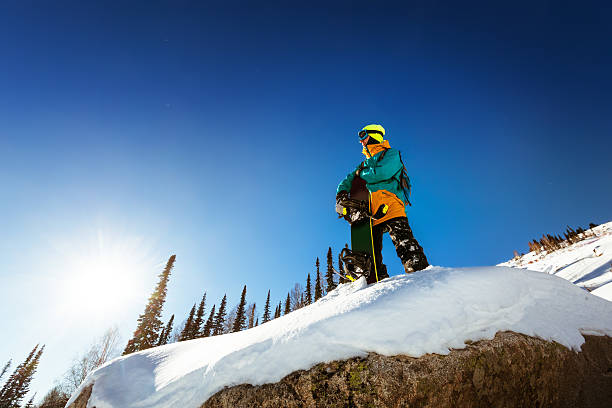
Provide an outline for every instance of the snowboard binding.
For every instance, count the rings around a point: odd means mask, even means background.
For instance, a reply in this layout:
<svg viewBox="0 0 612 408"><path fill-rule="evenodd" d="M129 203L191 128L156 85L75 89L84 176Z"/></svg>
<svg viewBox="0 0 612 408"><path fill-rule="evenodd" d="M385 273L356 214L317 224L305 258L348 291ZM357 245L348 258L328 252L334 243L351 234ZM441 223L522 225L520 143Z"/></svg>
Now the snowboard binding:
<svg viewBox="0 0 612 408"><path fill-rule="evenodd" d="M355 252L345 247L340 254L343 264L344 277L349 280L352 281L356 280L363 276L367 281L374 268L373 260L369 253L361 252Z"/></svg>

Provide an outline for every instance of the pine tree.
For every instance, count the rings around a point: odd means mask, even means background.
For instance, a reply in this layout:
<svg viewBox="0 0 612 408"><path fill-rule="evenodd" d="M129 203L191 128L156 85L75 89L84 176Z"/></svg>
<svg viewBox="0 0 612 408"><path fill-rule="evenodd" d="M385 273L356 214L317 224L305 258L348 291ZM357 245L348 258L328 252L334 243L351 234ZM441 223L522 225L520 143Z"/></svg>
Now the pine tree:
<svg viewBox="0 0 612 408"><path fill-rule="evenodd" d="M245 285L242 292L240 302L237 309L236 316L231 332L237 332L242 330L245 328L246 316L246 285Z"/></svg>
<svg viewBox="0 0 612 408"><path fill-rule="evenodd" d="M1 379L10 367L12 360L9 360L5 365L0 373L0 379Z"/></svg>
<svg viewBox="0 0 612 408"><path fill-rule="evenodd" d="M194 304L188 316L187 320L183 329L179 337L179 341L181 341L190 340L193 330L194 317L196 309L196 305Z"/></svg>
<svg viewBox="0 0 612 408"><path fill-rule="evenodd" d="M157 346L159 346L167 344L172 330L174 318L174 314L173 314L164 329L163 329L158 341Z"/></svg>
<svg viewBox="0 0 612 408"><path fill-rule="evenodd" d="M171 317L168 322L166 328L166 332L163 340L163 344L168 344L170 339L170 336L173 330L173 324L175 316L176 315L172 314Z"/></svg>
<svg viewBox="0 0 612 408"><path fill-rule="evenodd" d="M284 315L286 315L291 312L291 302L290 295L288 292L287 297L285 303Z"/></svg>
<svg viewBox="0 0 612 408"><path fill-rule="evenodd" d="M223 334L224 330L224 325L226 314L226 309L227 299L225 294L221 302L220 307L214 319L213 331L213 335L219 335Z"/></svg>
<svg viewBox="0 0 612 408"><path fill-rule="evenodd" d="M193 339L201 337L202 326L204 322L204 317L206 297L206 293L204 293L198 308L195 319L194 319L191 332L191 339Z"/></svg>
<svg viewBox="0 0 612 408"><path fill-rule="evenodd" d="M19 365L8 379L0 391L0 407L5 408L19 408L21 401L29 391L29 386L39 364L39 362L45 347L44 345L39 349L37 344L30 353L24 362Z"/></svg>
<svg viewBox="0 0 612 408"><path fill-rule="evenodd" d="M62 387L58 385L51 389L43 398L38 408L64 408L66 405L70 397L62 388Z"/></svg>
<svg viewBox="0 0 612 408"><path fill-rule="evenodd" d="M0 390L0 408L10 407L11 401L14 396L17 389L17 384L19 380L23 375L25 369L30 363L34 357L39 346L38 343L31 351L24 362L17 366L14 371L9 377L2 388Z"/></svg>
<svg viewBox="0 0 612 408"><path fill-rule="evenodd" d="M256 327L259 325L259 321L257 317L255 324L255 328Z"/></svg>
<svg viewBox="0 0 612 408"><path fill-rule="evenodd" d="M315 302L322 297L322 290L320 272L320 262L318 256L316 259L316 278L315 287L314 300Z"/></svg>
<svg viewBox="0 0 612 408"><path fill-rule="evenodd" d="M166 337L166 331L165 326L162 330L162 331L159 336L156 346L160 346L164 344L163 342Z"/></svg>
<svg viewBox="0 0 612 408"><path fill-rule="evenodd" d="M312 302L312 295L311 280L310 273L308 273L307 278L305 294L305 303L306 305L310 305Z"/></svg>
<svg viewBox="0 0 612 408"><path fill-rule="evenodd" d="M270 321L270 289L268 292L266 301L264 309L263 319L262 323L266 323L266 322Z"/></svg>
<svg viewBox="0 0 612 408"><path fill-rule="evenodd" d="M22 400L29 391L29 386L32 379L40 362L41 357L45 348L44 344L37 353L34 359L27 368L24 380L19 384L20 392L18 392L16 396L19 402Z"/></svg>
<svg viewBox="0 0 612 408"><path fill-rule="evenodd" d="M213 325L216 305L213 305L213 306L210 313L208 318L204 326L202 333L202 337L210 337L211 334L213 330Z"/></svg>
<svg viewBox="0 0 612 408"><path fill-rule="evenodd" d="M33 402L36 395L36 393L34 393L34 394L30 399L26 405L25 404L24 408L34 408L34 406Z"/></svg>
<svg viewBox="0 0 612 408"><path fill-rule="evenodd" d="M328 248L327 259L327 268L326 277L327 288L326 290L328 294L331 291L336 288L337 284L334 280L333 263L332 251L331 247Z"/></svg>
<svg viewBox="0 0 612 408"><path fill-rule="evenodd" d="M169 259L164 270L159 276L160 279L156 288L151 296L143 314L139 316L137 327L133 335L133 338L129 340L123 353L125 355L137 351L139 351L154 347L158 340L159 333L163 325L161 318L162 309L166 298L168 280L176 258L173 254Z"/></svg>

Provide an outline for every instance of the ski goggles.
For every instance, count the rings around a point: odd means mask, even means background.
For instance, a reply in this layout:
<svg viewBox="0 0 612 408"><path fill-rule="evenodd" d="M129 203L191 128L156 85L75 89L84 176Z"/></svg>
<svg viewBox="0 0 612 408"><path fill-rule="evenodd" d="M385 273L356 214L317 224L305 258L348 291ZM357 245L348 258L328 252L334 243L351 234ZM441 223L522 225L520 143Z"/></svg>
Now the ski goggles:
<svg viewBox="0 0 612 408"><path fill-rule="evenodd" d="M378 141L382 141L383 137L383 136L382 132L375 130L362 130L358 133L360 141L362 141L372 134L377 134L381 136L379 137L373 137Z"/></svg>

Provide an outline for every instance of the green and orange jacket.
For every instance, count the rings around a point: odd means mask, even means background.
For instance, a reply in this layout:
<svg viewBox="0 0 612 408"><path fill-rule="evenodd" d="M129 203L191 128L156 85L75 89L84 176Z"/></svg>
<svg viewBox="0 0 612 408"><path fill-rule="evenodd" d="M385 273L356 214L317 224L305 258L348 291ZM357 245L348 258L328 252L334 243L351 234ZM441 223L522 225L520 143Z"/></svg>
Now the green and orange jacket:
<svg viewBox="0 0 612 408"><path fill-rule="evenodd" d="M371 210L374 214L380 206L385 204L389 207L386 215L382 218L374 221L373 225L379 224L393 218L406 216L405 207L406 203L399 198L405 196L399 184L399 178L403 165L400 158L399 152L391 147L386 139L382 143L365 146L362 152L366 157L366 160L362 163L353 171L346 176L338 186L337 192L344 191L350 191L352 183L358 170L360 176L366 183L366 187L370 193L371 205ZM381 155L384 150L387 150L385 154Z"/></svg>

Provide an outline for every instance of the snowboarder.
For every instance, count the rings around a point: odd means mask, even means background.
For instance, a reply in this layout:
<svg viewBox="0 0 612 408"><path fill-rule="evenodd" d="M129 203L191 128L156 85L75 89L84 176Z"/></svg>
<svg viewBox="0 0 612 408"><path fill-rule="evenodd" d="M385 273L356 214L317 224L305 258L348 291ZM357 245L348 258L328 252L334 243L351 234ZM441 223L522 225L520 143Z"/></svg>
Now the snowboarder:
<svg viewBox="0 0 612 408"><path fill-rule="evenodd" d="M359 133L359 140L363 147L362 153L367 157L356 169L347 175L337 188L336 202L341 203L349 198L349 192L353 186L353 182L365 181L369 197L371 214L381 214L383 207L385 215L372 221L371 226L373 249L377 273L369 275L368 284L388 277L386 267L382 262L382 241L383 233L388 232L396 249L397 254L403 264L406 274L426 268L429 264L422 248L414 237L406 216L405 207L408 203L408 194L405 190L406 184L401 179L404 168L399 151L391 148L388 141L384 140L385 130L381 125L372 124L364 127Z"/></svg>

